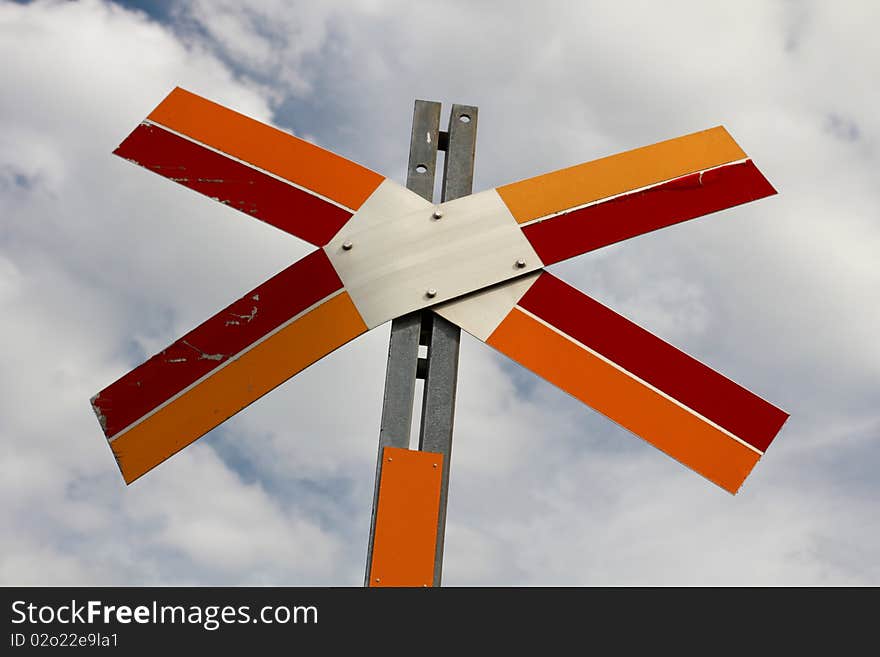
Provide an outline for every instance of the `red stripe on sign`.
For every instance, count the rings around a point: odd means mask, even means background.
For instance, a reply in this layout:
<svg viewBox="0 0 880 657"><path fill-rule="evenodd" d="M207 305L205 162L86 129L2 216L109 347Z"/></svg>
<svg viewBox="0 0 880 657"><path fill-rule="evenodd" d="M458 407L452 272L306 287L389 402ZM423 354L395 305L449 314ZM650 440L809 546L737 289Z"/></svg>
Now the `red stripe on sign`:
<svg viewBox="0 0 880 657"><path fill-rule="evenodd" d="M546 266L586 252L667 226L774 194L775 190L751 161L728 165L674 179L635 193L628 194L527 225L522 230Z"/></svg>
<svg viewBox="0 0 880 657"><path fill-rule="evenodd" d="M350 218L352 213L314 195L201 145L183 138L157 126L141 123L113 153L211 198L261 220L318 246L324 246Z"/></svg>
<svg viewBox="0 0 880 657"><path fill-rule="evenodd" d="M274 276L100 392L92 401L106 435L110 438L207 374L282 324L342 287L342 283L323 250L319 249Z"/></svg>
<svg viewBox="0 0 880 657"><path fill-rule="evenodd" d="M520 306L649 384L763 452L765 451L787 418L788 414L581 292L544 271L520 301Z"/></svg>

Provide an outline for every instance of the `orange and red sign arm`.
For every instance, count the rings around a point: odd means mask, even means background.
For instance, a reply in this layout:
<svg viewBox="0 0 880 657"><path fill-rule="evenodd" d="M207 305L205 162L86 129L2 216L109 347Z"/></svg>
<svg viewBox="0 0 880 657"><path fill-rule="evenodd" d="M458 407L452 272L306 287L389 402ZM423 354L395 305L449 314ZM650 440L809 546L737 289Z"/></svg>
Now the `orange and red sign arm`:
<svg viewBox="0 0 880 657"><path fill-rule="evenodd" d="M550 274L544 271L488 337L485 342L730 492L736 492L789 415Z"/></svg>
<svg viewBox="0 0 880 657"><path fill-rule="evenodd" d="M390 447L384 447L382 454L375 524L375 538L370 566L369 585L373 587L416 587L433 586L443 459L444 454Z"/></svg>
<svg viewBox="0 0 880 657"><path fill-rule="evenodd" d="M318 246L322 246L352 217L352 212L240 162L154 125L140 124L113 153L224 204Z"/></svg>
<svg viewBox="0 0 880 657"><path fill-rule="evenodd" d="M720 167L669 181L643 191L628 194L565 214L546 221L540 221L524 227L523 232L545 264L549 265L613 243L621 241L668 226L774 194L774 190L753 163L749 161Z"/></svg>
<svg viewBox="0 0 880 657"><path fill-rule="evenodd" d="M586 252L667 226L774 194L773 188L724 128L717 127L502 186L496 189L544 264L549 265Z"/></svg>
<svg viewBox="0 0 880 657"><path fill-rule="evenodd" d="M91 402L128 483L301 370L367 330L323 250L318 250L277 274L97 394Z"/></svg>
<svg viewBox="0 0 880 657"><path fill-rule="evenodd" d="M702 363L556 277L545 271L519 301L519 306L595 352L745 441L763 453L788 417L786 413Z"/></svg>
<svg viewBox="0 0 880 657"><path fill-rule="evenodd" d="M173 91L115 151L117 155L319 246L325 245L384 179L381 175L315 145L178 88Z"/></svg>

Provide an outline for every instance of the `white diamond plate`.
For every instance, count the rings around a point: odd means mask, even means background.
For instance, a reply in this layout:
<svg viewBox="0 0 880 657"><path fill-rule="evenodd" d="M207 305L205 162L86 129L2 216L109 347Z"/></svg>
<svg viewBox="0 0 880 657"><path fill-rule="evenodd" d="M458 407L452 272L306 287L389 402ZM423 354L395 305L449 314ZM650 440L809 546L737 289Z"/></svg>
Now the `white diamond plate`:
<svg viewBox="0 0 880 657"><path fill-rule="evenodd" d="M543 264L495 189L443 203L439 206L443 214L439 220L432 217L435 206L395 183L385 180L324 249L368 327L372 328L403 314L453 299L459 296L542 268ZM341 247L347 240L353 244L349 251ZM427 289L436 290L436 296L428 299ZM523 269L515 265L520 258L527 264Z"/></svg>

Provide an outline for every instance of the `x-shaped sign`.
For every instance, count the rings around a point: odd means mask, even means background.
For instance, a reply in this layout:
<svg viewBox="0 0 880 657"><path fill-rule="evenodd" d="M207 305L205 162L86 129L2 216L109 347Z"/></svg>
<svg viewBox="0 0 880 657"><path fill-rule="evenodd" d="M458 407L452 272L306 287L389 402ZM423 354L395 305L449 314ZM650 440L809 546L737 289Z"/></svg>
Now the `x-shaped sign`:
<svg viewBox="0 0 880 657"><path fill-rule="evenodd" d="M357 336L405 313L427 307L582 401L729 491L735 492L788 418L787 414L545 271L547 265L653 230L776 193L723 127L718 127L435 205L393 181L317 146L177 88L114 151L118 155L320 247L277 274L96 395L91 401L125 478L129 483L289 378Z"/></svg>

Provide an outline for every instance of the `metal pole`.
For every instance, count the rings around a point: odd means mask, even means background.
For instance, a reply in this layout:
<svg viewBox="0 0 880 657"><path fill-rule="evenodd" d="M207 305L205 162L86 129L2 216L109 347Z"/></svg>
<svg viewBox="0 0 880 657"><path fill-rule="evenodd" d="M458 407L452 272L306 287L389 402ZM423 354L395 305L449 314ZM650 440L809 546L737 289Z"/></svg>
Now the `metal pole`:
<svg viewBox="0 0 880 657"><path fill-rule="evenodd" d="M441 582L454 416L460 337L461 332L459 328L431 311L423 311L422 320L428 348L419 443L419 450L443 453L443 465L433 585L440 586ZM477 120L477 107L454 104L451 110L446 148L441 202L469 195L472 190Z"/></svg>
<svg viewBox="0 0 880 657"><path fill-rule="evenodd" d="M441 581L459 349L460 329L429 310L411 313L392 322L378 451L370 534L364 586L369 586L373 552L379 485L384 447L409 448L416 378L425 379L419 438L419 450L444 454L443 463L433 586L439 586ZM446 150L442 188L441 202L469 195L472 189L477 113L477 107L453 104L448 133L439 132L440 103L417 100L415 104L410 146L407 187L430 201L433 197L437 150ZM427 357L421 360L417 354L420 345L427 345Z"/></svg>
<svg viewBox="0 0 880 657"><path fill-rule="evenodd" d="M409 448L422 319L422 311L417 311L392 320L380 430L370 532L365 575L365 586L369 586L369 578L371 570L380 475L384 447ZM407 178L407 187L429 201L433 200L435 173L437 155L441 104L436 102L416 100L414 108Z"/></svg>

